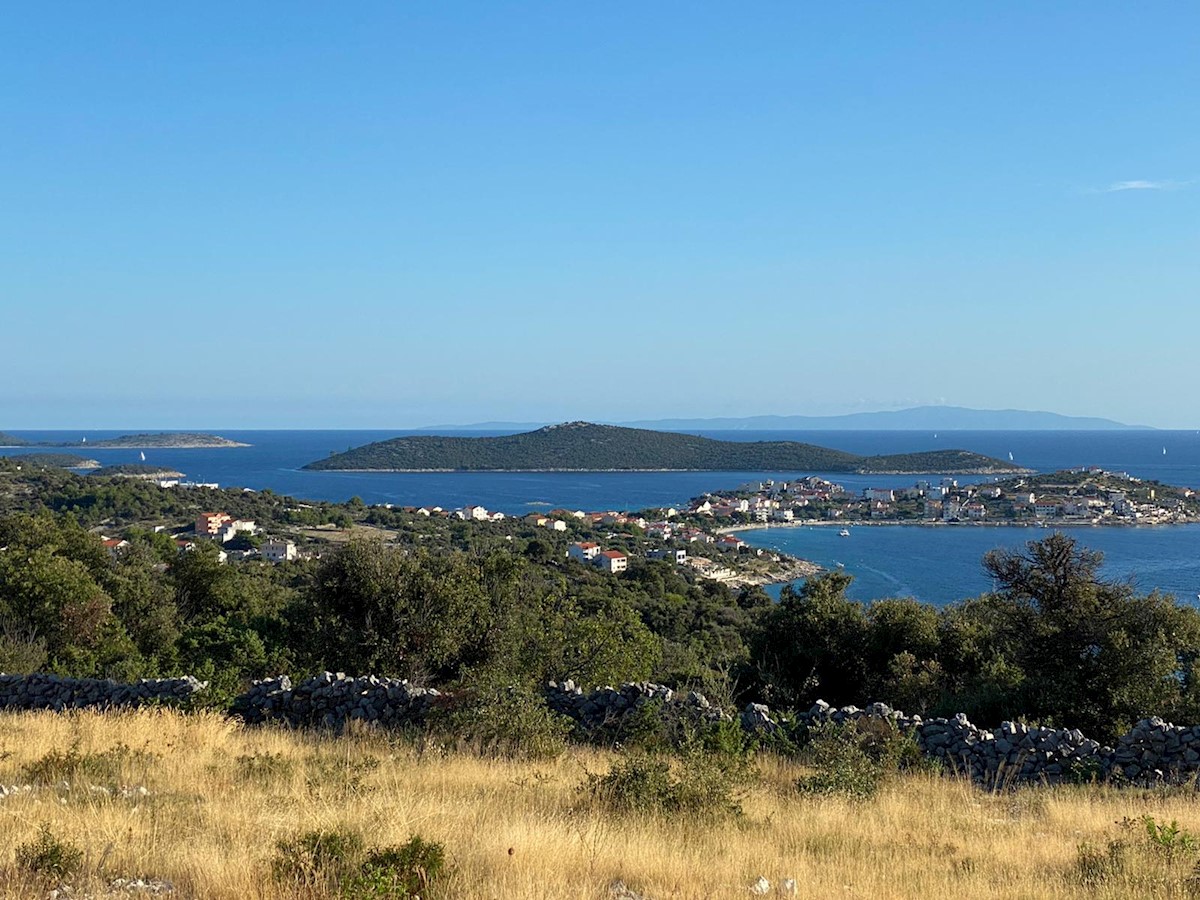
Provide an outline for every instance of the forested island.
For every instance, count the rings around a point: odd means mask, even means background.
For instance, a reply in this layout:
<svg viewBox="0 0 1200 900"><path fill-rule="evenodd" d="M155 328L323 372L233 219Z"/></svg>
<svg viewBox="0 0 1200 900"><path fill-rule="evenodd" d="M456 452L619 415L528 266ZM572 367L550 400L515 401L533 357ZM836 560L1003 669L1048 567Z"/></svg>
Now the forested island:
<svg viewBox="0 0 1200 900"><path fill-rule="evenodd" d="M12 457L0 457L6 460L10 459L18 465L41 468L86 469L94 469L99 468L101 464L97 460L75 454L61 453L28 453Z"/></svg>
<svg viewBox="0 0 1200 900"><path fill-rule="evenodd" d="M83 441L87 446L100 448L153 449L196 449L245 447L250 445L217 435L202 433L180 432L166 432L162 433L144 433L125 435L109 439L102 439L92 442Z"/></svg>
<svg viewBox="0 0 1200 900"><path fill-rule="evenodd" d="M140 433L90 441L83 438L78 441L44 441L32 442L0 431L0 447L81 447L105 449L200 449L245 447L250 445L217 435L204 433L182 432Z"/></svg>
<svg viewBox="0 0 1200 900"><path fill-rule="evenodd" d="M892 455L866 456L794 441L739 442L718 440L694 435L574 422L514 435L487 437L408 436L376 442L307 464L306 470L412 471L808 471L847 473L904 474L1007 474L1027 471L1012 463L963 450L942 450Z"/></svg>

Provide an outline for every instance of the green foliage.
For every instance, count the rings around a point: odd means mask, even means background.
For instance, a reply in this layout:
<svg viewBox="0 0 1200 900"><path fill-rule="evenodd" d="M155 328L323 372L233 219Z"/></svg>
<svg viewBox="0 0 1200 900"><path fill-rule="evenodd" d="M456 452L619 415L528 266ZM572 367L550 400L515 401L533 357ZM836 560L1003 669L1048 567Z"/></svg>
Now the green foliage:
<svg viewBox="0 0 1200 900"><path fill-rule="evenodd" d="M581 789L591 801L614 811L642 815L684 815L702 818L717 818L742 815L742 811L738 797L738 788L748 776L745 768L729 765L721 758L700 753L686 753L678 757L636 753L620 760L606 774L589 773Z"/></svg>
<svg viewBox="0 0 1200 900"><path fill-rule="evenodd" d="M308 832L292 838L278 841L276 854L272 862L272 871L275 878L284 883L298 888L321 889L333 893L359 869L365 850L365 842L357 832L320 830Z"/></svg>
<svg viewBox="0 0 1200 900"><path fill-rule="evenodd" d="M1152 816L1147 815L1142 817L1142 824L1145 828L1147 839L1154 849L1169 856L1186 855L1195 855L1198 848L1197 840L1189 833L1181 828L1174 819L1169 823L1158 822Z"/></svg>
<svg viewBox="0 0 1200 900"><path fill-rule="evenodd" d="M81 869L83 862L83 851L75 845L54 836L49 825L44 823L40 827L37 839L20 845L16 849L16 862L18 867L34 875L45 877L64 878L72 876Z"/></svg>
<svg viewBox="0 0 1200 900"><path fill-rule="evenodd" d="M863 605L846 598L845 592L852 579L839 571L809 578L797 591L786 585L781 593L780 602L764 615L752 647L763 678L771 692L770 698L775 705L806 706L821 696L833 702L856 695L867 676L867 660L863 651L869 644L870 625Z"/></svg>
<svg viewBox="0 0 1200 900"><path fill-rule="evenodd" d="M440 721L439 726L447 735L485 755L539 759L553 758L561 754L573 725L570 719L550 710L536 687L527 681L507 680L488 673L465 681L455 699L455 704Z"/></svg>
<svg viewBox="0 0 1200 900"><path fill-rule="evenodd" d="M1085 842L1078 846L1072 873L1074 880L1091 889L1107 888L1120 891L1129 896L1194 896L1197 888L1197 856L1200 846L1194 836L1180 828L1177 822L1163 823L1146 814L1139 818L1125 818L1116 824L1121 834L1100 847Z"/></svg>
<svg viewBox="0 0 1200 900"><path fill-rule="evenodd" d="M297 888L315 890L348 900L369 900L373 898L418 898L427 895L428 890L444 873L446 867L444 849L441 844L413 836L404 845L367 849L361 835L350 831L313 831L279 842L271 868L277 880Z"/></svg>
<svg viewBox="0 0 1200 900"><path fill-rule="evenodd" d="M430 889L444 874L446 869L444 848L440 843L428 841L414 835L403 845L372 850L366 855L359 872L351 876L342 889L343 896L356 900L368 900L372 898L418 898L427 896Z"/></svg>
<svg viewBox="0 0 1200 900"><path fill-rule="evenodd" d="M866 800L874 796L885 781L903 769L925 765L912 735L903 734L891 723L874 719L861 719L856 722L840 725L831 723L812 729L801 757L816 770L813 774L801 777L797 782L797 788L801 793L811 795L837 795L856 800Z"/></svg>

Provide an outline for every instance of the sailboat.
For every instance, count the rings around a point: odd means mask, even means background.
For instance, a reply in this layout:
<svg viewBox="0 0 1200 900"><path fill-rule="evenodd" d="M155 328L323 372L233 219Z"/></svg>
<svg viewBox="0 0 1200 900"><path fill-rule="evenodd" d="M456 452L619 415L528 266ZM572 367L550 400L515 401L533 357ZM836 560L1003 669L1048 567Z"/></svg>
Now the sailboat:
<svg viewBox="0 0 1200 900"><path fill-rule="evenodd" d="M140 458L143 463L146 459L144 451L140 451Z"/></svg>
<svg viewBox="0 0 1200 900"><path fill-rule="evenodd" d="M1167 450L1165 446L1162 449L1162 453L1163 455L1167 455Z"/></svg>
<svg viewBox="0 0 1200 900"><path fill-rule="evenodd" d="M1013 462L1014 458L1013 453L1010 451L1008 455L1009 460Z"/></svg>

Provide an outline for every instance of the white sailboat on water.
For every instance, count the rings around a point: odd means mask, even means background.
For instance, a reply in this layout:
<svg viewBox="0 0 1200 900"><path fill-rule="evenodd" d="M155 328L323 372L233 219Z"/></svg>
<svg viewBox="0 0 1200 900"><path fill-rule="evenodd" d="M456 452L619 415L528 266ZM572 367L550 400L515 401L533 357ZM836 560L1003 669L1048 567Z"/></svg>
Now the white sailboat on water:
<svg viewBox="0 0 1200 900"><path fill-rule="evenodd" d="M1010 461L1013 461L1014 459L1013 453L1011 451L1008 453L1008 457Z"/></svg>
<svg viewBox="0 0 1200 900"><path fill-rule="evenodd" d="M146 457L144 451L140 451L140 458L142 462L146 462Z"/></svg>

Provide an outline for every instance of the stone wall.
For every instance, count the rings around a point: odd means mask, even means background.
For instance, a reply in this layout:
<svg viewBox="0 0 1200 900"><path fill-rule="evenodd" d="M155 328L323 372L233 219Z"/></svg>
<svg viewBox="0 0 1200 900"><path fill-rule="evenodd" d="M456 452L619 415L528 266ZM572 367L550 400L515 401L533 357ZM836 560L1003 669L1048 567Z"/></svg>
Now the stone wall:
<svg viewBox="0 0 1200 900"><path fill-rule="evenodd" d="M348 721L355 720L391 726L421 723L429 707L442 695L436 689L414 687L407 680L373 676L350 677L342 673L325 672L294 685L287 676L256 682L247 692L236 699L230 712L252 725L272 721L285 723L293 727L316 726L341 730Z"/></svg>
<svg viewBox="0 0 1200 900"><path fill-rule="evenodd" d="M208 682L201 682L190 676L180 678L158 679L144 679L131 684L99 679L76 679L48 674L14 675L0 674L0 709L42 710L95 709L133 707L168 702L179 703L206 689Z"/></svg>
<svg viewBox="0 0 1200 900"><path fill-rule="evenodd" d="M913 735L921 752L950 770L990 786L1033 781L1052 783L1075 778L1099 777L1140 783L1187 780L1200 772L1200 726L1178 727L1155 717L1142 720L1111 747L1090 739L1077 730L1046 728L1005 721L991 731L972 724L963 713L951 718L921 719L876 703L862 709L852 706L834 708L819 700L811 709L793 716L780 716L761 704L748 704L735 718L746 732L801 737L800 731L828 723L886 722ZM448 698L435 689L415 687L403 679L324 672L294 685L287 676L258 682L235 700L229 712L250 724L277 722L294 727L321 727L339 730L354 719L390 727L422 723L431 709ZM619 734L624 724L650 707L662 716L697 723L735 720L697 692L679 692L655 683L632 683L585 692L570 681L546 685L545 700L549 708L572 719L585 734ZM52 675L0 675L0 709L106 709L185 701L204 691L208 684L190 677L122 683L96 679L73 679Z"/></svg>

